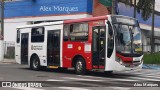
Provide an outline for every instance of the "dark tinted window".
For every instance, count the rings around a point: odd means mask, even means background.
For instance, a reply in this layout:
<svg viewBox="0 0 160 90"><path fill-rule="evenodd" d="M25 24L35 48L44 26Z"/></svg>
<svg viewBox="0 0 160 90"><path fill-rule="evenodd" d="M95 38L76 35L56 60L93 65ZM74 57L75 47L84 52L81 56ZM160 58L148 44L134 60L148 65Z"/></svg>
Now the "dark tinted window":
<svg viewBox="0 0 160 90"><path fill-rule="evenodd" d="M63 34L64 34L63 40L66 41L70 40L69 39L70 27L70 25L68 24L66 25L64 25L64 30Z"/></svg>
<svg viewBox="0 0 160 90"><path fill-rule="evenodd" d="M31 42L43 42L44 40L44 27L39 27L37 28L32 28L31 35Z"/></svg>
<svg viewBox="0 0 160 90"><path fill-rule="evenodd" d="M108 44L107 42L108 46L108 50L107 57L110 58L113 52L114 46L114 40L113 31L112 27L110 23L108 23Z"/></svg>
<svg viewBox="0 0 160 90"><path fill-rule="evenodd" d="M20 30L17 30L17 38L16 42L19 43L20 41Z"/></svg>
<svg viewBox="0 0 160 90"><path fill-rule="evenodd" d="M88 24L86 23L76 23L78 24L74 24L70 25L70 37L71 41L84 41L88 40Z"/></svg>

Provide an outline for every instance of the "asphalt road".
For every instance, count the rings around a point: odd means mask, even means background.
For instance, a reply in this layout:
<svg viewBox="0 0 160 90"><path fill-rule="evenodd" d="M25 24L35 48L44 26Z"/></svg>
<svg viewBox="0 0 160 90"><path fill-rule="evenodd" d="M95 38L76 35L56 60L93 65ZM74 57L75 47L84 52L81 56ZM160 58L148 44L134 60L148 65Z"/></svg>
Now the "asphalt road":
<svg viewBox="0 0 160 90"><path fill-rule="evenodd" d="M131 71L115 72L114 71L112 75L107 75L101 72L88 72L87 75L76 75L74 72L74 70L69 70L63 71L52 69L44 69L40 71L36 71L30 70L28 66L26 65L22 65L11 63L0 63L0 81L6 82L10 82L21 83L30 83L34 82L39 84L40 83L42 87L31 88L31 87L26 88L22 87L17 87L14 85L16 87L1 87L0 90L138 90L151 90L149 89L156 90L160 90L160 70L146 69L144 69L136 71ZM1 85L2 82L0 82Z"/></svg>

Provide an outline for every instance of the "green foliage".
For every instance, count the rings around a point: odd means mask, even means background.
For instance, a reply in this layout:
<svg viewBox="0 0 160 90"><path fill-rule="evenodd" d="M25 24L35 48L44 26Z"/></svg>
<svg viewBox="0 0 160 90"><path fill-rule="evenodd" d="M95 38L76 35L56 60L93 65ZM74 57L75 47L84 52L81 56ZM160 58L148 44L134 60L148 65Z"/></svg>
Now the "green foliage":
<svg viewBox="0 0 160 90"><path fill-rule="evenodd" d="M139 2L137 4L136 9L137 7L137 12L140 13L141 13L141 15L144 21L148 20L150 17L152 13L153 4L153 0L139 0ZM136 4L131 0L118 0L118 1L123 3L127 5L134 6L133 4Z"/></svg>
<svg viewBox="0 0 160 90"><path fill-rule="evenodd" d="M105 6L112 6L112 0L99 0L99 2Z"/></svg>
<svg viewBox="0 0 160 90"><path fill-rule="evenodd" d="M142 14L141 15L143 19L143 20L147 21L145 20L148 20L152 13L153 1L154 0L139 0L138 4L137 5L137 12L140 13L141 11Z"/></svg>
<svg viewBox="0 0 160 90"><path fill-rule="evenodd" d="M160 52L156 53L151 53L153 54L149 53L145 53L144 56L144 64L160 64Z"/></svg>

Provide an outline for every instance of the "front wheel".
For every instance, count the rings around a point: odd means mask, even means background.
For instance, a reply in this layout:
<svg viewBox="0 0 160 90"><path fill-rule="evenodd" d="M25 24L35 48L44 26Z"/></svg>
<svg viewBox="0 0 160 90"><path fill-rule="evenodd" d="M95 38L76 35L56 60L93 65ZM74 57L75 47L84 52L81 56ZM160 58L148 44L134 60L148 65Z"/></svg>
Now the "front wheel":
<svg viewBox="0 0 160 90"><path fill-rule="evenodd" d="M79 57L79 59L78 57L74 67L75 69L76 74L84 75L86 72L86 66L85 62L83 58Z"/></svg>
<svg viewBox="0 0 160 90"><path fill-rule="evenodd" d="M33 70L37 70L36 71L40 70L40 61L38 57L36 56L34 56L31 60L30 68Z"/></svg>

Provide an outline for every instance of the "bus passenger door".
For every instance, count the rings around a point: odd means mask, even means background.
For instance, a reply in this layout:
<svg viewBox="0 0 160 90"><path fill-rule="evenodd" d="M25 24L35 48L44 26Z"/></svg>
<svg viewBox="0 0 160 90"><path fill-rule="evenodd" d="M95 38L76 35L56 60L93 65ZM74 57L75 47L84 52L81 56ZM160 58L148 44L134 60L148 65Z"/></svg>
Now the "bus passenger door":
<svg viewBox="0 0 160 90"><path fill-rule="evenodd" d="M27 33L22 33L21 36L21 64L28 64L28 42L29 34Z"/></svg>
<svg viewBox="0 0 160 90"><path fill-rule="evenodd" d="M105 61L105 47L106 43L105 40L106 42L105 38L106 40L105 36L106 38L106 33L105 28L107 27L103 26L98 26L91 28L93 29L92 34L92 62L93 68L100 69L104 69Z"/></svg>
<svg viewBox="0 0 160 90"><path fill-rule="evenodd" d="M60 66L60 30L50 30L52 31L48 31L47 44L47 65L50 66Z"/></svg>
<svg viewBox="0 0 160 90"><path fill-rule="evenodd" d="M21 50L20 46L21 48L20 38L21 40L20 35L20 30L17 30L17 34L15 48L15 58L17 63L21 64L21 51L20 48Z"/></svg>

